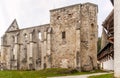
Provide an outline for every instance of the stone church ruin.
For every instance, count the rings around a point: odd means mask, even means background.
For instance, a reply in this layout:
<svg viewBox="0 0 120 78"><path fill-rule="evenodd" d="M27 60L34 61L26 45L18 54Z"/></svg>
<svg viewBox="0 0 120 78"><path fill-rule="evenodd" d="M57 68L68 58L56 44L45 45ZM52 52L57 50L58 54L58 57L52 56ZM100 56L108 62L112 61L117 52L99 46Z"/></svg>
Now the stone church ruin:
<svg viewBox="0 0 120 78"><path fill-rule="evenodd" d="M38 70L46 68L75 68L81 71L90 71L97 68L97 48L98 30L97 19L98 7L96 4L90 3L86 3L82 4L78 4L65 7L56 9L50 10L50 24L41 25L39 26L35 26L28 28L20 29L15 19L13 22L2 37L1 40L2 40L1 47L1 70Z"/></svg>

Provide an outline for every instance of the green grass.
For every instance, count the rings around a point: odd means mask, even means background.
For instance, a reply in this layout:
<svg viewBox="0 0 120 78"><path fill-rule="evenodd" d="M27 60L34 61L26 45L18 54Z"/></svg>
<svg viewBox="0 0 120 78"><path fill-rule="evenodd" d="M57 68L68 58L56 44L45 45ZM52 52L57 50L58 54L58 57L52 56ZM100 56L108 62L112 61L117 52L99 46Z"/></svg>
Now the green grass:
<svg viewBox="0 0 120 78"><path fill-rule="evenodd" d="M88 74L102 72L104 71L97 70L92 72L79 72L75 70L69 69L54 68L50 69L48 69L36 71L0 71L0 78L43 78L56 76L60 76L75 75L79 75Z"/></svg>
<svg viewBox="0 0 120 78"><path fill-rule="evenodd" d="M114 74L106 74L104 75L93 76L88 77L90 78L114 78L113 75Z"/></svg>

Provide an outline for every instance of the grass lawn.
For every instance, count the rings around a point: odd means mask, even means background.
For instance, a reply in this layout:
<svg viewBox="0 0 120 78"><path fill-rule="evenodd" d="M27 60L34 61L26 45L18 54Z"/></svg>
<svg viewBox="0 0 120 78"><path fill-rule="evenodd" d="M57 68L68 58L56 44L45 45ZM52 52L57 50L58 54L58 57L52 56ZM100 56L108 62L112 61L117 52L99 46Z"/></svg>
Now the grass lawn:
<svg viewBox="0 0 120 78"><path fill-rule="evenodd" d="M97 70L92 72L79 72L75 70L67 69L55 68L51 68L53 69L48 69L36 71L0 71L0 78L43 78L56 76L60 76L75 75L79 75L88 74L102 72L104 71Z"/></svg>
<svg viewBox="0 0 120 78"><path fill-rule="evenodd" d="M88 77L90 78L114 78L113 75L114 74L106 74L105 75L93 76Z"/></svg>

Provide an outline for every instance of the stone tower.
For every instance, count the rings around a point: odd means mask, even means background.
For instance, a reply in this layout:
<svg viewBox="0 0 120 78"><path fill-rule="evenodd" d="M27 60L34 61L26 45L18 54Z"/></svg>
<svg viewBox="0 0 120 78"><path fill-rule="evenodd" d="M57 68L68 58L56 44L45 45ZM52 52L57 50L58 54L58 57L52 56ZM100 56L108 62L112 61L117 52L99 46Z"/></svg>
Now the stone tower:
<svg viewBox="0 0 120 78"><path fill-rule="evenodd" d="M74 5L70 6L56 9L50 11L51 16L50 17L50 25L52 29L52 38L51 43L52 63L52 67L56 67L71 68L80 68L78 69L87 71L91 70L95 68L96 70L97 66L97 32L97 15L98 9L97 5L89 3L84 3L86 4L82 4Z"/></svg>

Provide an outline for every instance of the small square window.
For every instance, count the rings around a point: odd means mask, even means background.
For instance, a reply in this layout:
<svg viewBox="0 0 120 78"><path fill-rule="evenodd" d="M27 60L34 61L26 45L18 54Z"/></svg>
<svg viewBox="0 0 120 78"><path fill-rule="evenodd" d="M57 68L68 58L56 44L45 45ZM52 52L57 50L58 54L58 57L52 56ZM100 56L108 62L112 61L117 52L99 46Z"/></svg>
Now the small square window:
<svg viewBox="0 0 120 78"><path fill-rule="evenodd" d="M60 18L60 16L58 16L57 19L58 21Z"/></svg>
<svg viewBox="0 0 120 78"><path fill-rule="evenodd" d="M62 33L62 39L65 39L66 35L65 31L63 32Z"/></svg>

